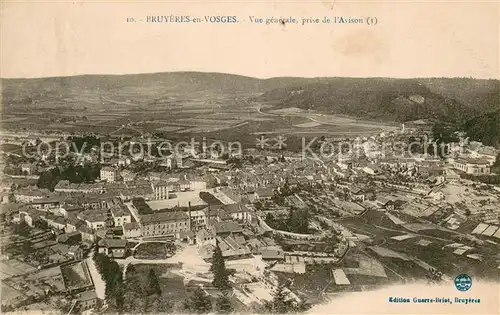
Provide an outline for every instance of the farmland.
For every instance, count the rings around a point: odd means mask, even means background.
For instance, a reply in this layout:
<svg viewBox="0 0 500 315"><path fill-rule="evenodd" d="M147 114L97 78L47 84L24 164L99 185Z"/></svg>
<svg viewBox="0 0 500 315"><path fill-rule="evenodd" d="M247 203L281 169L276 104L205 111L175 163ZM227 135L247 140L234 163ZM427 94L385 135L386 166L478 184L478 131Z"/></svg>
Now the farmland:
<svg viewBox="0 0 500 315"><path fill-rule="evenodd" d="M290 149L298 149L301 144L301 137L313 137L323 135L338 137L357 135L366 135L395 128L393 124L357 120L349 117L336 115L327 115L295 108L279 108L269 102L261 101L256 98L259 94L253 85L245 92L246 87L233 91L225 87L214 90L200 90L196 87L184 86L179 82L170 87L161 85L157 80L149 87L135 81L125 84L119 81L104 79L104 86L77 88L81 81L88 85L96 83L83 78L65 78L78 86L68 85L59 86L58 82L42 82L47 85L45 92L40 95L23 85L23 89L11 91L3 96L6 105L3 109L2 125L5 130L14 131L37 131L43 134L97 133L103 135L128 136L153 135L157 134L174 141L181 141L198 136L225 141L239 141L246 147L254 147L257 134L287 135L288 139L287 143ZM26 99L23 94L31 94Z"/></svg>

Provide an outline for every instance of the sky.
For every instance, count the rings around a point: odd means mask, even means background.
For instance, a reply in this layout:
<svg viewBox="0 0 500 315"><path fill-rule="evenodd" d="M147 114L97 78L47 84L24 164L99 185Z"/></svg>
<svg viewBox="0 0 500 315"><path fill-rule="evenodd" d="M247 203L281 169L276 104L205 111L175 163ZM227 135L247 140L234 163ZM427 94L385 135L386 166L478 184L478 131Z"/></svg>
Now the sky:
<svg viewBox="0 0 500 315"><path fill-rule="evenodd" d="M416 2L381 1L347 2L337 1L237 2L148 2L134 3L125 1L49 2L12 2L8 0L2 2L0 36L1 78L65 76L83 74L120 74L177 71L199 71L232 73L262 78L285 76L317 77L322 76L353 77L456 77L499 78L499 1L481 2L431 2L423 0ZM237 16L238 24L164 24L139 22L147 16L170 15L218 15ZM377 18L377 25L357 24L301 24L301 19L313 17L321 19L326 16ZM264 17L295 17L300 24L280 24L262 25L249 22L249 16ZM134 23L126 22L131 17L139 21Z"/></svg>

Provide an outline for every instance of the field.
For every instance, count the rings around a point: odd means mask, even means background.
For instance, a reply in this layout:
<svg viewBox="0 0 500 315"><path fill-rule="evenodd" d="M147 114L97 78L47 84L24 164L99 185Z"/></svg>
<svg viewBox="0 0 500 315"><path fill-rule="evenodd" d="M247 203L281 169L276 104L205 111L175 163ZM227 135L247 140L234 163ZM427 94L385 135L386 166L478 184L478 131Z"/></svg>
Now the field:
<svg viewBox="0 0 500 315"><path fill-rule="evenodd" d="M61 91L68 95L61 98L55 96L40 100L36 105L21 105L9 107L4 110L3 128L7 130L28 130L49 133L93 132L104 135L112 134L130 137L151 134L160 134L172 141L185 141L194 136L203 136L209 139L228 141L239 141L244 148L255 147L256 134L286 135L288 139L286 143L290 150L300 150L302 143L302 137L312 138L318 136L340 137L371 134L384 130L392 130L394 125L375 122L360 121L343 116L331 115L323 115L294 108L277 109L272 105L253 100L254 93L238 93L223 91L191 91L184 93L179 93L174 86L171 91L167 88L154 85L150 87L141 87L140 98L132 86L120 88L123 93L117 93L113 90L94 94L77 90ZM29 108L36 106L36 116Z"/></svg>
<svg viewBox="0 0 500 315"><path fill-rule="evenodd" d="M135 249L134 254L134 258L147 259L164 259L172 256L175 252L175 245L171 244L163 243L157 243L150 242L141 244Z"/></svg>
<svg viewBox="0 0 500 315"><path fill-rule="evenodd" d="M92 285L92 281L88 272L87 266L84 262L81 262L74 264L62 267L61 266L61 271L65 282L66 288L70 290L75 290L83 288Z"/></svg>
<svg viewBox="0 0 500 315"><path fill-rule="evenodd" d="M163 297L166 297L166 300L174 302L184 299L186 296L186 289L184 283L184 278L172 272L173 269L178 269L179 265L155 264L150 265L146 264L136 264L135 267L137 271L139 280L144 289L148 284L148 276L150 269L154 269L158 276Z"/></svg>
<svg viewBox="0 0 500 315"><path fill-rule="evenodd" d="M5 279L10 277L22 275L36 271L36 268L33 267L23 262L16 260L6 260L4 261L0 261L0 279Z"/></svg>

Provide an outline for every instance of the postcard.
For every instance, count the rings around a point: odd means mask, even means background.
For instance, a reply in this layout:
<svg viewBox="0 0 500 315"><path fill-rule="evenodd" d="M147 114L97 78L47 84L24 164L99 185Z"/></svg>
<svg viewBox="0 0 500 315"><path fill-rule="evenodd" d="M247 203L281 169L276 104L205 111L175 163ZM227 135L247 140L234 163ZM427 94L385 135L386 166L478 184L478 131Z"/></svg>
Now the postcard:
<svg viewBox="0 0 500 315"><path fill-rule="evenodd" d="M1 90L0 141L1 312L12 314L500 314L500 3L496 1L140 1L3 1L0 5L0 70Z"/></svg>

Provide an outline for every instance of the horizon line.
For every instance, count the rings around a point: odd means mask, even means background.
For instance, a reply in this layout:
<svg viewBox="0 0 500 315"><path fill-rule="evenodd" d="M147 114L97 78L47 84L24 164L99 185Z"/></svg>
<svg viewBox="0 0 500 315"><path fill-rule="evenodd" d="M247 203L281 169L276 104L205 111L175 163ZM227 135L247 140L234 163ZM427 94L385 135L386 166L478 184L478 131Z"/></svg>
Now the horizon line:
<svg viewBox="0 0 500 315"><path fill-rule="evenodd" d="M286 76L288 75L279 76L263 77L253 76L235 73L210 71L184 70L177 70L175 71L143 72L125 73L91 73L79 74L65 75L22 77L4 77L0 76L0 80L30 80L43 79L66 78L90 76L110 76L108 77L119 76L146 75L165 74L193 73L214 74L220 74L237 76L261 80L266 80L282 78L316 79L340 78L351 79L461 79L484 80L491 80L500 81L500 77L496 78L492 77L487 78L483 77L461 76L418 76L412 77L370 76L294 76Z"/></svg>

